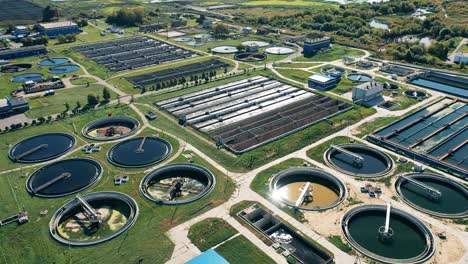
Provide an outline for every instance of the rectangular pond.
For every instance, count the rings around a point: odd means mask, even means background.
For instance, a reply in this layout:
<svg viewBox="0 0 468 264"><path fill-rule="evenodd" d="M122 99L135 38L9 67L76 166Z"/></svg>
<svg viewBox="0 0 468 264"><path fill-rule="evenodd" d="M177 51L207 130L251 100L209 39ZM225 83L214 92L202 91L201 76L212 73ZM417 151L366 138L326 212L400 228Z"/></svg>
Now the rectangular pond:
<svg viewBox="0 0 468 264"><path fill-rule="evenodd" d="M313 244L290 227L258 205L255 205L238 213L239 216L256 230L273 242L279 244L283 249L288 251L295 259L301 263L310 263L319 264L332 263L333 258L327 253Z"/></svg>
<svg viewBox="0 0 468 264"><path fill-rule="evenodd" d="M379 144L431 165L446 169L467 178L468 164L468 106L465 100L449 97L445 97L426 107L387 126L376 131L367 137L369 141Z"/></svg>

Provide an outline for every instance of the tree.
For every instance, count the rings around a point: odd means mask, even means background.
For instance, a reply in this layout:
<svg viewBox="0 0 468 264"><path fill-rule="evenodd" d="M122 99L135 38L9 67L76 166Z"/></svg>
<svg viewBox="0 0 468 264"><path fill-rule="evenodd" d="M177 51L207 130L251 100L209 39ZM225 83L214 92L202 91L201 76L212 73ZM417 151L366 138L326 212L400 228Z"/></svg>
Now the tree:
<svg viewBox="0 0 468 264"><path fill-rule="evenodd" d="M88 25L88 21L87 20L83 18L84 19L77 20L76 22L79 27L84 27Z"/></svg>
<svg viewBox="0 0 468 264"><path fill-rule="evenodd" d="M108 102L111 97L111 95L107 87L104 87L103 90L103 100L106 102Z"/></svg>
<svg viewBox="0 0 468 264"><path fill-rule="evenodd" d="M213 27L213 35L218 38L224 38L228 36L229 34L229 30L227 26L223 24L219 23Z"/></svg>
<svg viewBox="0 0 468 264"><path fill-rule="evenodd" d="M98 104L99 102L96 96L92 94L88 94L87 97L87 101L88 105L93 106Z"/></svg>
<svg viewBox="0 0 468 264"><path fill-rule="evenodd" d="M70 106L68 102L67 102L63 105L65 105L65 111L63 112L68 112L70 110Z"/></svg>
<svg viewBox="0 0 468 264"><path fill-rule="evenodd" d="M50 6L47 6L43 11L42 22L50 22L54 20L58 19L58 11L57 9Z"/></svg>
<svg viewBox="0 0 468 264"><path fill-rule="evenodd" d="M134 8L123 8L114 13L107 17L106 22L110 24L115 24L119 26L128 26L130 27L139 25L143 23L144 15L144 8L142 7L136 7Z"/></svg>

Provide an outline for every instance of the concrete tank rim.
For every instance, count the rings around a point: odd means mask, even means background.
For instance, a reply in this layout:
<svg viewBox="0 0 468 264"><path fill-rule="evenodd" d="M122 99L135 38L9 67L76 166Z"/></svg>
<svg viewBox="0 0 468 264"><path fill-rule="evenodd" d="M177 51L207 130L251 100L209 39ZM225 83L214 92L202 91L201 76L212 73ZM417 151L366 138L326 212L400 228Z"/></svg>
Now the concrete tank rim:
<svg viewBox="0 0 468 264"><path fill-rule="evenodd" d="M123 168L141 168L151 166L162 162L169 158L172 153L173 149L171 144L166 140L162 138L154 136L147 136L146 138L160 141L161 142L167 147L167 151L165 155L159 160L142 165L124 165L117 162L112 158L112 153L116 147L118 147L130 141L137 140L145 137L143 136L139 136L141 137L133 137L133 138L122 141L112 146L108 151L106 155L107 157L108 162L115 166Z"/></svg>
<svg viewBox="0 0 468 264"><path fill-rule="evenodd" d="M348 195L348 191L346 185L338 178L330 173L320 169L313 168L307 167L292 167L281 171L270 177L269 183L269 187L270 193L278 189L277 182L282 178L286 177L292 173L299 172L304 172L309 173L315 177L325 179L335 184L339 189L338 199L329 205L325 206L299 206L297 207L293 204L285 199L280 199L280 201L290 207L308 211L323 211L334 208L342 204Z"/></svg>
<svg viewBox="0 0 468 264"><path fill-rule="evenodd" d="M71 151L75 147L77 142L76 138L72 135L66 133L58 132L52 132L50 133L44 133L32 136L22 140L16 143L9 151L8 156L12 161L20 163L41 163L55 159L60 157ZM44 159L40 159L37 161L15 161L15 158L12 153L17 146L22 143L33 138L40 137L46 135L61 135L67 137L71 140L72 143L70 147L65 151L57 155Z"/></svg>
<svg viewBox="0 0 468 264"><path fill-rule="evenodd" d="M456 181L450 179L438 174L432 173L420 172L422 173L407 173L399 175L399 176L394 183L394 187L397 195L401 200L411 207L417 210L432 216L450 219L464 218L468 217L468 211L458 214L452 214L440 213L426 209L422 207L415 204L405 197L401 191L401 184L407 180L400 176L411 177L422 177L439 180L446 183L450 184L464 192L468 197L468 187Z"/></svg>
<svg viewBox="0 0 468 264"><path fill-rule="evenodd" d="M119 116L113 116L100 118L92 121L88 123L82 128L81 132L82 136L88 139L98 141L113 141L128 137L135 134L140 126L140 122L135 118L127 116L121 115L117 115ZM134 124L134 128L128 133L119 137L111 138L94 137L87 134L90 130L96 127L96 126L112 122L118 121L121 120L128 121L133 124Z"/></svg>
<svg viewBox="0 0 468 264"><path fill-rule="evenodd" d="M386 211L386 205L366 204L364 205L359 205L348 210L342 217L340 223L340 227L342 234L347 242L356 250L361 253L374 260L389 264L417 264L426 262L434 255L436 246L433 235L431 231L424 222L409 213L397 208L392 207L392 213L395 213L409 221L417 227L424 234L426 241L426 249L418 256L408 259L396 259L383 257L373 253L360 246L349 234L348 223L351 217L363 211L373 210Z"/></svg>
<svg viewBox="0 0 468 264"><path fill-rule="evenodd" d="M109 196L116 199L119 199L127 203L132 211L132 217L121 229L107 237L102 238L94 241L73 241L67 240L63 238L59 235L55 231L58 226L58 223L64 213L68 212L76 206L75 198L68 201L59 208L54 214L49 222L49 233L55 240L64 245L73 246L90 246L100 244L111 240L115 238L125 232L134 225L138 217L139 213L139 207L135 199L129 195L121 192L111 191L99 191L82 195L82 197L86 198L90 197L99 199L101 195L102 196Z"/></svg>
<svg viewBox="0 0 468 264"><path fill-rule="evenodd" d="M140 192L144 197L153 202L160 205L182 205L191 203L199 200L210 194L214 188L216 184L216 178L214 174L207 168L203 166L197 164L189 163L173 163L155 169L149 172L144 176L140 182L139 186ZM201 194L190 199L185 200L181 201L162 201L153 197L147 193L146 188L145 188L150 180L154 178L158 173L163 173L170 170L181 166L186 167L197 170L201 172L206 176L209 181L209 186L207 186Z"/></svg>
<svg viewBox="0 0 468 264"><path fill-rule="evenodd" d="M325 151L323 155L323 159L328 167L329 167L347 175L359 178L370 179L380 178L389 175L395 169L395 164L391 156L384 152L364 144L354 143L346 143L342 144L337 144L338 146L346 148L348 146L354 146L369 150L377 153L387 161L387 166L386 170L380 173L374 174L358 174L350 172L341 168L337 166L330 160L330 155L334 152L332 152L330 147Z"/></svg>

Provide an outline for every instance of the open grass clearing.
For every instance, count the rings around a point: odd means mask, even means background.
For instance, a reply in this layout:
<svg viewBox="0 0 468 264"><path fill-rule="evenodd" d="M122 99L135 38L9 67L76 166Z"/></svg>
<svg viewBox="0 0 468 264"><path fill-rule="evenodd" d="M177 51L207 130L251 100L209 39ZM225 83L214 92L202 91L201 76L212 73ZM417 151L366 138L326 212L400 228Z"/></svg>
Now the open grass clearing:
<svg viewBox="0 0 468 264"><path fill-rule="evenodd" d="M238 232L231 225L224 220L220 218L208 218L204 220L191 226L188 233L188 238L203 252L213 247L235 235Z"/></svg>
<svg viewBox="0 0 468 264"><path fill-rule="evenodd" d="M247 263L264 264L270 264L275 262L267 254L262 251L254 244L242 235L239 235L216 248L215 251L224 257L229 263L234 264L243 264Z"/></svg>

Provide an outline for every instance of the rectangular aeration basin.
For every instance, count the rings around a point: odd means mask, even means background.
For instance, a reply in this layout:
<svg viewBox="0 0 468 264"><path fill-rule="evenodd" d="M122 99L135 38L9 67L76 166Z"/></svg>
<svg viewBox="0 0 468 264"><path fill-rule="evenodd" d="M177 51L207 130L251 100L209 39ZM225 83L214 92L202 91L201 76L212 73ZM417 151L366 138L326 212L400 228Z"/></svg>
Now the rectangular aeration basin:
<svg viewBox="0 0 468 264"><path fill-rule="evenodd" d="M214 140L235 153L243 153L296 132L307 127L353 108L350 104L298 88L264 76L255 76L201 91L162 101L156 103L160 108L169 112L178 118L181 124L188 125L208 135Z"/></svg>

